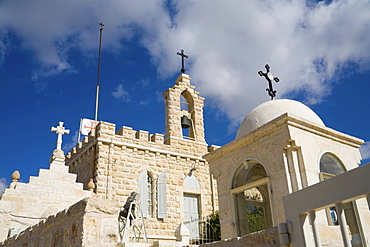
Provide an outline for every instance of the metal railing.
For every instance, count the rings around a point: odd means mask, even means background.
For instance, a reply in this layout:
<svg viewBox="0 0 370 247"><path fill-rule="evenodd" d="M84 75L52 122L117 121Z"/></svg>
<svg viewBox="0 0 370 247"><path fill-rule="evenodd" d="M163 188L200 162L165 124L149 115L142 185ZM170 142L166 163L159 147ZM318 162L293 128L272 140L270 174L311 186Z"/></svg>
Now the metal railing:
<svg viewBox="0 0 370 247"><path fill-rule="evenodd" d="M218 219L212 218L212 216L204 216L206 217L192 219L184 222L184 225L188 228L190 232L190 236L189 241L190 245L198 245L206 243L208 243L220 240L220 236L219 221Z"/></svg>

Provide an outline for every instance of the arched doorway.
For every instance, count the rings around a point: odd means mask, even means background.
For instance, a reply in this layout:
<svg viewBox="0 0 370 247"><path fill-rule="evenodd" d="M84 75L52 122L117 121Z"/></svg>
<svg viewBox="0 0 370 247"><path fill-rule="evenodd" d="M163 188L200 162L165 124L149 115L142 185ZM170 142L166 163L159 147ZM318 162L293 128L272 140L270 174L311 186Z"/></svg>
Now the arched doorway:
<svg viewBox="0 0 370 247"><path fill-rule="evenodd" d="M268 183L268 177L265 169L258 161L252 160L247 160L242 163L236 171L233 178L231 193L234 195L235 208L237 233L238 236L242 236L249 233L256 232L273 226L270 205L270 199Z"/></svg>

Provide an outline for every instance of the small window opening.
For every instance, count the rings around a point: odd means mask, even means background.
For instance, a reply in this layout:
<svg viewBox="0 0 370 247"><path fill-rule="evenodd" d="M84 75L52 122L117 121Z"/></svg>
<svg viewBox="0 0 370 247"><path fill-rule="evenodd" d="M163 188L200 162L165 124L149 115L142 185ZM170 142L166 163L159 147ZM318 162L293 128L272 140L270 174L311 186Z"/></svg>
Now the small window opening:
<svg viewBox="0 0 370 247"><path fill-rule="evenodd" d="M353 246L363 246L362 242L363 244L364 235L359 225L359 219L357 210L356 201L353 201L343 204L344 213L352 240ZM330 153L325 153L320 160L320 180L322 181L343 173L346 171L345 167L341 161L334 155ZM333 206L325 209L326 215L327 215L328 225L339 226L338 216L337 213L336 208Z"/></svg>

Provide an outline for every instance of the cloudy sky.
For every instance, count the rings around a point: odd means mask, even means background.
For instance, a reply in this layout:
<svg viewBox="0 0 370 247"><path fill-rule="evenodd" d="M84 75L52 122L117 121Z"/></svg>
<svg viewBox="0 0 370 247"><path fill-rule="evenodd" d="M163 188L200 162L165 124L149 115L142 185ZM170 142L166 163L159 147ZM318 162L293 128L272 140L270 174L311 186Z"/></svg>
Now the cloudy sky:
<svg viewBox="0 0 370 247"><path fill-rule="evenodd" d="M50 155L55 146L56 135L50 132L50 127L63 120L72 133L64 137L63 149L67 152L76 142L80 118L94 118L99 36L99 22L104 22L101 73L101 87L99 119L117 124L117 128L123 125L156 133L164 133L164 114L162 93L173 84L181 69L181 58L175 54L183 48L189 57L186 61L186 72L192 79L192 83L206 100L205 112L206 136L208 144L222 145L234 139L239 124L249 111L261 103L270 99L266 92L267 82L256 73L268 63L273 74L281 79L275 86L278 98L296 99L310 106L323 120L327 126L370 142L369 124L370 120L368 99L370 68L370 2L364 0L342 1L277 1L248 0L220 1L214 0L190 1L177 1L71 0L58 1L40 0L1 0L0 5L0 91L1 134L0 184L9 183L11 174L15 169L20 171L22 181L27 182L30 175L37 175L39 168L47 168ZM362 153L365 161L370 158L370 147L365 143Z"/></svg>

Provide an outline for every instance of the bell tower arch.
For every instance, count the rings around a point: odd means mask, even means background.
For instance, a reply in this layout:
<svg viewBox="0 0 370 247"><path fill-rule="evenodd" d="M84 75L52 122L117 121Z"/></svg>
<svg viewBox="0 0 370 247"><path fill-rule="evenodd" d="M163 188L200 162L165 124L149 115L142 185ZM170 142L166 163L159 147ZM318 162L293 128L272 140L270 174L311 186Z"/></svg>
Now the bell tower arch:
<svg viewBox="0 0 370 247"><path fill-rule="evenodd" d="M175 85L167 90L163 93L165 104L166 131L165 142L167 144L172 144L176 139L176 142L180 140L186 140L205 144L204 123L203 114L204 98L199 96L199 92L195 91L195 87L190 84L191 78L186 74L182 73L177 79Z"/></svg>

